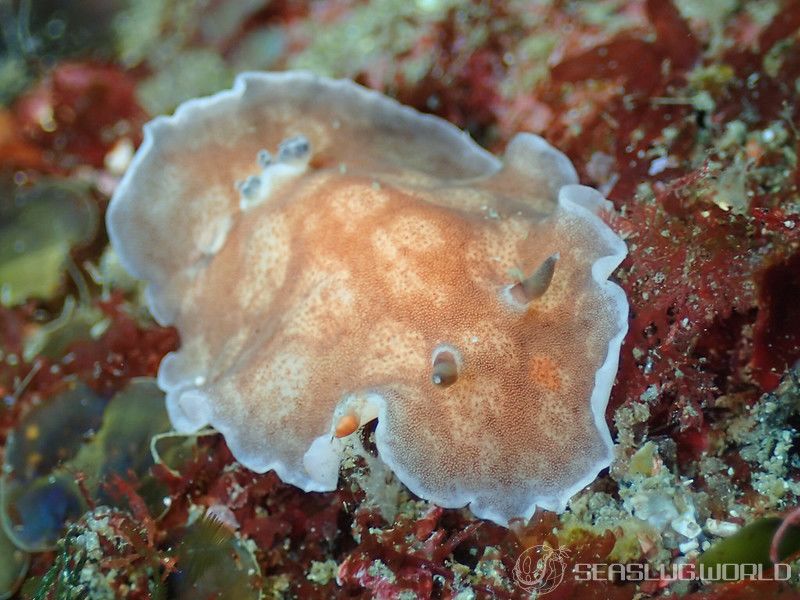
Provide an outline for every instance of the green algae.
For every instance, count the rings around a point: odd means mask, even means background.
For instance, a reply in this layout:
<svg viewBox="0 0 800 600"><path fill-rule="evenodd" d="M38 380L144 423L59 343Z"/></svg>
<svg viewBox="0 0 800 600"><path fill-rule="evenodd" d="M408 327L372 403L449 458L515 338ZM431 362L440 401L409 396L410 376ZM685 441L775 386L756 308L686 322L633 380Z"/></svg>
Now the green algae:
<svg viewBox="0 0 800 600"><path fill-rule="evenodd" d="M329 559L325 561L311 561L311 566L307 575L307 579L319 585L325 585L335 580L338 569L338 565L335 560Z"/></svg>
<svg viewBox="0 0 800 600"><path fill-rule="evenodd" d="M61 285L64 271L70 259L69 253L73 247L88 242L94 237L99 221L96 207L84 187L55 180L43 180L30 187L13 189L8 184L0 188L0 304L10 306L18 304L31 297L48 298L54 295Z"/></svg>
<svg viewBox="0 0 800 600"><path fill-rule="evenodd" d="M198 49L179 52L168 63L164 65L151 77L141 83L137 91L138 99L151 114L159 114L171 112L178 104L191 98L208 95L230 86L233 79L233 73L218 53L212 50Z"/></svg>
<svg viewBox="0 0 800 600"><path fill-rule="evenodd" d="M99 428L106 402L82 383L72 381L65 391L31 409L11 433L6 444L0 488L0 515L6 533L16 546L27 551L39 551L51 548L62 534L64 523L80 516L86 509L86 504L75 481L74 475L67 472L64 463L77 453L88 437Z"/></svg>
<svg viewBox="0 0 800 600"><path fill-rule="evenodd" d="M150 471L155 462L148 448L153 437L170 429L163 396L153 379L136 379L109 401L94 393L82 383L73 382L66 391L35 407L25 416L9 437L0 489L2 494L1 515L6 532L17 547L30 551L50 550L63 534L65 524L76 519L87 510L89 501L127 508L127 500L105 484L115 476L134 479L140 493L151 510L161 512L166 491L153 477Z"/></svg>
<svg viewBox="0 0 800 600"><path fill-rule="evenodd" d="M169 4L168 0L153 0L143 1L129 0L125 8L116 15L113 24L116 41L117 51L120 61L127 66L136 66L145 60L148 54L163 37L162 23L168 18L168 12Z"/></svg>
<svg viewBox="0 0 800 600"><path fill-rule="evenodd" d="M235 72L213 46L214 42L222 44L224 36L232 34L245 18L256 10L256 5L250 0L213 6L206 0L128 0L126 8L117 15L114 24L118 53L122 62L128 66L146 64L153 74L142 81L137 90L138 100L151 115L171 112L180 103L191 98L208 95L230 86ZM190 46L191 39L201 38L207 46L200 48ZM241 69L263 66L256 63L237 65Z"/></svg>
<svg viewBox="0 0 800 600"><path fill-rule="evenodd" d="M85 474L85 485L94 498L99 502L125 508L125 498L113 498L102 484L116 475L128 479L131 474L138 483L138 491L153 512L159 512L163 507L163 501L166 491L151 475L150 470L155 463L149 451L150 442L153 437L171 429L165 406L163 393L158 388L153 378L139 378L131 381L127 387L115 395L109 403L104 413L102 426L90 442L84 445L69 467Z"/></svg>
<svg viewBox="0 0 800 600"><path fill-rule="evenodd" d="M29 560L29 555L15 546L11 540L0 527L0 559L0 600L5 600L13 596L19 586L24 578L27 571Z"/></svg>
<svg viewBox="0 0 800 600"><path fill-rule="evenodd" d="M725 564L759 564L767 567L771 566L770 555L770 549L774 536L783 521L780 517L767 517L750 523L731 536L721 540L714 544L699 557L699 564L707 568L711 568ZM782 538L778 548L778 559L784 559L800 551L800 527L790 526Z"/></svg>
<svg viewBox="0 0 800 600"><path fill-rule="evenodd" d="M308 34L312 41L308 48L290 59L289 68L308 69L322 75L336 77L352 77L374 64L376 56L394 56L411 53L419 41L421 31L441 20L447 12L465 6L457 0L443 0L436 2L408 2L401 0L380 0L361 6L355 7L341 23L329 24L310 24ZM434 57L428 52L417 57L403 61L402 69L407 83L412 84L429 71L433 64ZM396 62L387 61L386 69L399 68Z"/></svg>
<svg viewBox="0 0 800 600"><path fill-rule="evenodd" d="M96 340L104 333L110 324L110 320L97 308L84 304L79 304L73 297L68 296L65 300L61 313L58 317L35 330L24 339L23 358L26 362L33 362L38 356L56 359L63 357L70 345L79 340Z"/></svg>
<svg viewBox="0 0 800 600"><path fill-rule="evenodd" d="M235 598L239 600L257 600L262 597L259 584L260 572L257 560L248 546L217 520L206 517L198 520L179 533L180 540L177 544L175 553L177 569L171 579L172 588L175 600L190 600L201 597L206 598L220 597Z"/></svg>
<svg viewBox="0 0 800 600"><path fill-rule="evenodd" d="M22 58L14 56L2 56L0 59L0 105L7 106L30 84L29 77L25 62Z"/></svg>

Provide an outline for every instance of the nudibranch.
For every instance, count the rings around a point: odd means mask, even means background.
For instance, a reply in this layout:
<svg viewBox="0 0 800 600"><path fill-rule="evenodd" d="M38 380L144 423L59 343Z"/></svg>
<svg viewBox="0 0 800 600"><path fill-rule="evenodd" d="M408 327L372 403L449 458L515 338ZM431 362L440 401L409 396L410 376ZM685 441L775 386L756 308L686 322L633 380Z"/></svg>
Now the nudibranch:
<svg viewBox="0 0 800 600"><path fill-rule="evenodd" d="M348 81L327 79L303 72L241 74L233 89L182 104L172 117L158 117L146 126L143 143L113 196L107 215L108 234L124 266L148 283L146 298L155 319L180 331L181 348L163 358L158 377L175 430L189 433L209 424L222 433L237 460L257 473L274 469L283 480L310 492L336 489L340 456L350 434L377 417L375 440L380 457L414 494L448 508L469 505L475 515L506 525L511 517L529 518L537 506L558 511L611 462L612 442L604 416L627 324L628 304L622 289L608 279L626 254L626 246L601 217L612 206L596 190L579 185L571 161L538 136L521 132L510 141L501 160L481 148L457 127Z"/></svg>

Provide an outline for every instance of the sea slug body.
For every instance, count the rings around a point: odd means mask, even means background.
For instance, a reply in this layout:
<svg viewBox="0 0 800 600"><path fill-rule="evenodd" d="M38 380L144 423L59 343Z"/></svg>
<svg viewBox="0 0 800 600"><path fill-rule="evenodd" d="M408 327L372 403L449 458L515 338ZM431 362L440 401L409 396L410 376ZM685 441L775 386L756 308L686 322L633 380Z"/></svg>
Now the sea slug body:
<svg viewBox="0 0 800 600"><path fill-rule="evenodd" d="M326 79L303 72L241 74L232 90L184 103L172 117L159 117L146 126L145 139L113 197L107 216L110 238L125 267L148 283L147 300L157 321L177 326L183 345L161 362L159 377L174 428L187 433L210 424L220 430L238 461L257 472L274 469L282 479L311 492L335 489L343 444L357 428L377 417L376 442L380 457L416 495L450 508L469 504L475 515L505 524L513 517L529 517L537 506L557 510L611 462L612 442L604 416L627 324L628 306L623 290L607 279L625 256L626 246L599 216L611 206L594 190L580 185L570 161L538 136L522 133L511 139L502 160L486 152L455 127L348 81Z"/></svg>

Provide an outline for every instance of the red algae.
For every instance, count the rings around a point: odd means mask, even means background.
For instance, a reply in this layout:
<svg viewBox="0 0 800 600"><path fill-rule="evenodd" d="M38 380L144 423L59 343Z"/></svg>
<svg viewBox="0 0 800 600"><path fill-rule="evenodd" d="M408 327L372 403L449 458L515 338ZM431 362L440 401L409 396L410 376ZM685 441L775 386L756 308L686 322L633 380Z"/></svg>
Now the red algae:
<svg viewBox="0 0 800 600"><path fill-rule="evenodd" d="M800 307L797 302L800 292L800 254L796 254L767 268L761 276L758 316L754 324L753 339L753 355L751 363L756 372L756 376L763 389L771 391L777 387L784 372L800 358Z"/></svg>
<svg viewBox="0 0 800 600"><path fill-rule="evenodd" d="M593 107L580 124L555 121L552 135L578 165L590 165L595 152L608 153L614 162L603 182L610 186L609 196L624 212L617 226L625 230L631 251L619 277L632 303L631 334L627 337L611 408L642 396L649 390L660 398L650 411L653 422L676 435L689 429L702 432L705 413L721 393L747 390L755 397L754 383L764 391L772 390L790 361L780 356L768 381L750 369L766 369L763 346L765 337L790 336L791 325L785 321L765 335L768 309L760 312L752 349L746 338L760 306L765 310L770 285L761 271L770 264L762 250L771 246L779 256L795 244L794 220L775 206L784 199L796 197L794 173L774 194L749 188L749 214L731 214L716 188L731 160L703 141L702 131L720 131L734 119L746 118L749 128L765 127L782 112L797 111L791 92L778 82L796 79L790 52L774 77L761 72L754 85L732 76L721 89L707 88L717 100L708 106L698 106L694 91L679 92L692 85L690 69L713 64L713 57L703 58L698 40L670 2L648 2L646 12L656 37L646 37L647 30L626 34L557 63L551 71L551 85L568 84L580 90L579 101ZM744 65L763 55L742 47L728 52L721 64L741 65L742 77L747 78ZM569 116L575 91L561 97L543 87L544 97L564 106L552 112ZM763 33L761 43L769 47L783 26L782 14ZM755 164L767 165L778 160L773 150L765 148ZM696 457L706 444L693 442L688 455ZM696 161L697 145L704 145L707 159ZM618 87L609 95L601 81L614 81ZM600 176L584 171L590 180ZM760 301L754 290L761 286Z"/></svg>
<svg viewBox="0 0 800 600"><path fill-rule="evenodd" d="M216 37L200 19L157 23L157 32L170 32L174 52L213 48L231 69L291 66L320 57L317 44L328 34L342 48L352 39L368 45L370 59L320 67L325 74L349 77L468 129L484 144L498 150L519 130L534 130L570 156L583 182L600 187L620 211L608 223L627 240L630 252L617 276L631 303L630 325L607 417L616 428L619 461L576 498L567 516L539 510L528 523L512 523L511 530L417 500L382 473L370 480L371 431L363 432L366 449L342 470L336 492L305 493L281 482L274 473L254 474L236 463L221 436L202 432L152 469L163 490L163 513L147 512L139 480L109 479L109 500L125 507L107 509L108 527L101 532L101 571L120 598L155 598L159 581L173 582L193 565L174 550L190 519L215 520L206 539L251 546L265 598L525 598L513 574L516 561L525 550L545 545L567 551L565 578L546 598L630 599L654 596L706 600L797 597L797 589L778 581L680 582L661 576L649 581L579 581L572 571L576 564L591 563L697 564L699 554L731 531L763 515L785 513L797 504L797 361L800 356L800 315L796 306L800 273L800 139L796 81L800 75L800 3L776 1L765 14L744 6L725 14L685 15L683 3L655 0L594 3L596 14L580 3L467 2L424 11L386 4L386 14L410 29L391 29L373 7L337 0L306 7L287 2L269 3L231 18L229 29ZM103 65L81 56L57 62L0 115L0 168L22 179L55 173L71 179L99 173L105 183L92 192L102 212L115 176L103 170L108 154L122 137L138 144L145 115L136 96L143 81L161 69L156 52L131 69L112 56ZM78 293L70 284L53 297L0 308L0 443L32 406L52 399L73 376L108 398L135 376L155 376L161 357L180 346L177 334L143 317L138 292L89 283L90 304L106 325L68 345L61 356L23 358L31 332L59 314L66 294ZM693 505L702 531L695 537L681 536L640 509L650 501L675 504L676 489ZM63 551L36 553L20 598L53 597L46 575L74 573ZM106 245L102 236L72 256L87 282ZM375 506L376 490L398 489L394 515ZM269 39L275 54L245 61L247 43ZM91 530L97 507L77 522L66 540Z"/></svg>
<svg viewBox="0 0 800 600"><path fill-rule="evenodd" d="M145 115L135 96L135 80L118 67L88 63L61 63L32 89L28 91L15 103L14 112L27 140L44 153L47 163L58 169L73 169L79 165L102 166L105 157L119 137L127 136L138 142Z"/></svg>

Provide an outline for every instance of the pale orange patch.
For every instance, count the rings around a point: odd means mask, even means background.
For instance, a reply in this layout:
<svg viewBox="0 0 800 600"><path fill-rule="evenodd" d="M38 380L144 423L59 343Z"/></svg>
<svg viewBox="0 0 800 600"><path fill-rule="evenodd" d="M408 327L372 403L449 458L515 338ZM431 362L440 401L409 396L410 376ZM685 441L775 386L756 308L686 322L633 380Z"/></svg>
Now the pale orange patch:
<svg viewBox="0 0 800 600"><path fill-rule="evenodd" d="M547 356L534 356L530 362L530 374L532 379L543 386L547 389L554 392L562 390L562 379L560 369L554 360Z"/></svg>
<svg viewBox="0 0 800 600"><path fill-rule="evenodd" d="M358 418L351 413L340 418L336 426L334 433L335 437L340 438L349 436L357 430L360 424Z"/></svg>

